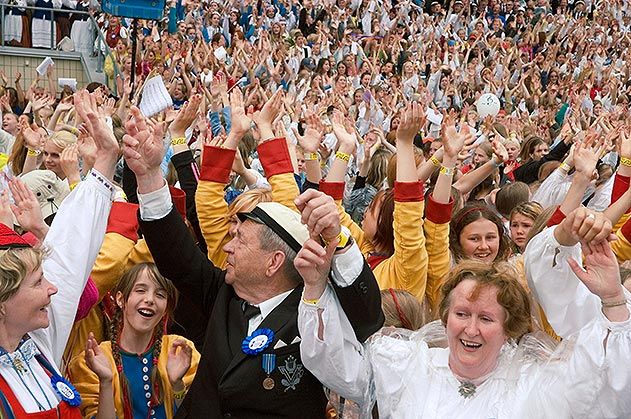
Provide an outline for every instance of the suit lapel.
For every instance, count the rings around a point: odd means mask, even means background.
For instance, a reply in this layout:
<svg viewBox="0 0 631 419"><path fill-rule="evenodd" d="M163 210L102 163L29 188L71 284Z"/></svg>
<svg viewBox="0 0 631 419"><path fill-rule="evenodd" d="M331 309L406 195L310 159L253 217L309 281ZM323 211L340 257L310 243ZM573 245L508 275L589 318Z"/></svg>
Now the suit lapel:
<svg viewBox="0 0 631 419"><path fill-rule="evenodd" d="M286 329L296 327L296 323L298 306L302 292L302 285L294 289L264 320L258 328L270 328L274 333L274 339L267 348L272 348ZM225 380L232 370L238 366L238 365L249 357L241 351L238 351L231 360L220 381Z"/></svg>

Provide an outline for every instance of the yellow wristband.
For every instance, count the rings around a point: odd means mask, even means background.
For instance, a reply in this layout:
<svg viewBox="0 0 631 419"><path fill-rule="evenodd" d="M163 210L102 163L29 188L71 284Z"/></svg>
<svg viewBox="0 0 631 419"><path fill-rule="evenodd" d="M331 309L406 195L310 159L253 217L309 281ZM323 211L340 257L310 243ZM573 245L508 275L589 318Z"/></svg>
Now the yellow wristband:
<svg viewBox="0 0 631 419"><path fill-rule="evenodd" d="M38 156L41 154L41 151L39 150L28 149L27 156L33 157L37 157Z"/></svg>
<svg viewBox="0 0 631 419"><path fill-rule="evenodd" d="M318 304L319 300L320 299L307 299L303 298L302 300L305 304L309 305L313 305L314 306Z"/></svg>
<svg viewBox="0 0 631 419"><path fill-rule="evenodd" d="M338 151L337 151L335 155L335 157L346 162L349 162L350 158L350 155L346 153Z"/></svg>
<svg viewBox="0 0 631 419"><path fill-rule="evenodd" d="M179 400L185 399L184 398L186 394L186 388L178 392L174 393L173 395L174 399Z"/></svg>
<svg viewBox="0 0 631 419"><path fill-rule="evenodd" d="M318 159L318 153L314 152L312 153L306 153L304 156L306 161L317 161Z"/></svg>
<svg viewBox="0 0 631 419"><path fill-rule="evenodd" d="M440 174L443 174L449 176L453 176L455 173L455 167L451 167L451 168L443 166L441 166L440 170Z"/></svg>
<svg viewBox="0 0 631 419"><path fill-rule="evenodd" d="M74 182L69 185L69 187L70 191L74 190L79 183L80 182Z"/></svg>
<svg viewBox="0 0 631 419"><path fill-rule="evenodd" d="M631 159L626 157L621 157L620 162L620 164L624 166L631 167Z"/></svg>
<svg viewBox="0 0 631 419"><path fill-rule="evenodd" d="M186 138L184 137L176 137L171 139L171 145L175 146L176 145L183 145L187 144Z"/></svg>
<svg viewBox="0 0 631 419"><path fill-rule="evenodd" d="M433 155L430 159L431 163L436 167L440 167L441 166L441 162L434 156Z"/></svg>
<svg viewBox="0 0 631 419"><path fill-rule="evenodd" d="M559 168L563 170L567 173L568 172L572 169L572 166L564 162L562 162L559 167Z"/></svg>

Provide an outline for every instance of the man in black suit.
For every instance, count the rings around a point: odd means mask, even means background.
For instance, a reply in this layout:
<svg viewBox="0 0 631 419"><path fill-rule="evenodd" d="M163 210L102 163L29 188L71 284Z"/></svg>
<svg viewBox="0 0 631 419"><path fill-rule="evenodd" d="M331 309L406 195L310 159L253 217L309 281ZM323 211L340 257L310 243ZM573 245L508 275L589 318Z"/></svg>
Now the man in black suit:
<svg viewBox="0 0 631 419"><path fill-rule="evenodd" d="M300 338L297 326L297 309L302 296L302 281L293 264L293 259L309 236L307 227L330 243L339 244L333 257L332 282L360 341L364 340L381 327L383 320L378 286L372 273L351 238L340 229L336 206L331 198L312 189L298 198L301 215L277 203L261 203L252 212L240 215L241 220L235 236L223 249L229 254L227 270L218 269L199 251L181 218L171 204L168 189L159 168L164 150L161 130L148 125L138 110L132 109L134 120L127 125L128 135L124 137L126 161L137 177L142 231L159 270L198 306L205 315L197 321L206 326L206 336L196 377L177 413L177 418L206 418L225 417L248 418L278 418L282 417L323 418L327 401L322 386L302 365L299 349Z"/></svg>

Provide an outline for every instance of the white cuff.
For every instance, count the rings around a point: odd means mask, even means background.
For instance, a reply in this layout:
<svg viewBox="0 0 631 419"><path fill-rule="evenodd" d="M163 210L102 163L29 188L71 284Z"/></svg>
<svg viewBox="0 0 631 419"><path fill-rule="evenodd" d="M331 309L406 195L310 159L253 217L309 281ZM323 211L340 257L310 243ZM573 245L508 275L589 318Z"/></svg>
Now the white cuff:
<svg viewBox="0 0 631 419"><path fill-rule="evenodd" d="M357 244L353 243L343 254L335 255L333 256L332 267L332 277L337 285L343 288L350 286L358 278L362 271L364 263L364 259Z"/></svg>
<svg viewBox="0 0 631 419"><path fill-rule="evenodd" d="M86 177L84 181L95 186L99 190L107 196L113 201L115 194L115 187L113 183L109 179L103 175L97 170L93 168Z"/></svg>
<svg viewBox="0 0 631 419"><path fill-rule="evenodd" d="M173 206L168 186L166 182L165 182L163 187L155 191L145 194L138 194L138 198L140 206L141 219L145 221L154 221L163 218L171 212Z"/></svg>

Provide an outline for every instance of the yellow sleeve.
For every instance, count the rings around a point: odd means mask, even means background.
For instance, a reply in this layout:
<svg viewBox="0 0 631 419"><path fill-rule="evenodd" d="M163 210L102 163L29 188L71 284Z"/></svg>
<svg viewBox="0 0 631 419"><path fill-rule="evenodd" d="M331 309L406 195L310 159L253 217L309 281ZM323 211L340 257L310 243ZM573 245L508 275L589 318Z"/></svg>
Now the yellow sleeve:
<svg viewBox="0 0 631 419"><path fill-rule="evenodd" d="M618 260L619 263L626 261L631 259L631 219L627 219L627 220L621 228L616 231L617 240L611 242L611 247Z"/></svg>
<svg viewBox="0 0 631 419"><path fill-rule="evenodd" d="M395 288L408 291L423 303L426 288L428 261L428 255L425 245L425 239L422 228L423 201L407 202L395 202L394 209L394 255L379 264L373 271L381 289Z"/></svg>
<svg viewBox="0 0 631 419"><path fill-rule="evenodd" d="M437 224L426 218L423 226L426 239L426 249L428 256L427 288L426 293L427 298L433 313L437 310L440 299L440 289L444 280L450 269L451 263L451 258L449 246L449 223Z"/></svg>
<svg viewBox="0 0 631 419"><path fill-rule="evenodd" d="M112 54L108 54L110 55L107 55L104 61L104 66L103 70L108 77L108 78L112 79L114 76L114 58Z"/></svg>
<svg viewBox="0 0 631 419"><path fill-rule="evenodd" d="M196 201L196 206L199 223L208 251L208 257L215 266L223 267L226 259L226 255L223 251L223 247L230 239L228 234L230 225L226 215L228 211L228 206L224 198L224 184L211 181L205 181L200 179L195 197Z"/></svg>
<svg viewBox="0 0 631 419"><path fill-rule="evenodd" d="M622 216L613 227L613 231L614 233L618 232L631 216L631 213L626 213L622 215Z"/></svg>
<svg viewBox="0 0 631 419"><path fill-rule="evenodd" d="M298 197L300 192L293 173L282 173L271 176L268 180L271 187L272 193L273 201L284 205L295 211L299 211L293 201Z"/></svg>
<svg viewBox="0 0 631 419"><path fill-rule="evenodd" d="M99 380L97 376L87 365L85 361L85 353L83 352L73 358L68 367L68 378L75 387L81 396L81 403L80 408L84 418L91 418L96 416L98 412L99 400ZM112 370L114 374L112 382L114 391L114 401L117 414L121 417L122 409L118 375L111 352L110 341L99 344L101 350L108 359Z"/></svg>
<svg viewBox="0 0 631 419"><path fill-rule="evenodd" d="M99 302L104 295L114 287L124 272L127 262L130 253L135 246L135 242L124 236L117 233L112 232L106 234L102 245L91 273L91 277L95 284L99 292Z"/></svg>

